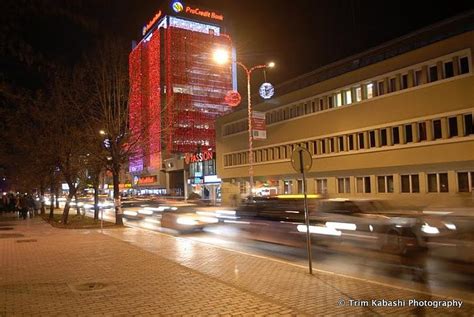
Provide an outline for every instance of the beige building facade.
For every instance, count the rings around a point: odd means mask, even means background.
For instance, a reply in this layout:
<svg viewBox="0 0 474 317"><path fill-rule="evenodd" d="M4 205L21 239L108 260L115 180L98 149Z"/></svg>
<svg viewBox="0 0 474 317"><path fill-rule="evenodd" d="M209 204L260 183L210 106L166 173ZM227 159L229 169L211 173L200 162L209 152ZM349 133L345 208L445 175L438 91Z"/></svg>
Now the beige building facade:
<svg viewBox="0 0 474 317"><path fill-rule="evenodd" d="M293 170L290 159L293 150L298 146L305 147L312 154L313 164L306 176L308 193L318 193L333 197L370 198L390 199L401 204L417 206L474 206L474 130L473 125L474 103L474 81L472 60L474 47L474 30L459 29L459 25L466 25L466 18L472 26L473 14L442 23L324 67L276 87L277 97L255 105L253 110L266 112L267 139L253 141L254 155L255 195L302 193L302 177ZM238 195L248 194L249 184L247 108L243 108L217 120L217 172L223 182L222 191L222 203L230 203Z"/></svg>

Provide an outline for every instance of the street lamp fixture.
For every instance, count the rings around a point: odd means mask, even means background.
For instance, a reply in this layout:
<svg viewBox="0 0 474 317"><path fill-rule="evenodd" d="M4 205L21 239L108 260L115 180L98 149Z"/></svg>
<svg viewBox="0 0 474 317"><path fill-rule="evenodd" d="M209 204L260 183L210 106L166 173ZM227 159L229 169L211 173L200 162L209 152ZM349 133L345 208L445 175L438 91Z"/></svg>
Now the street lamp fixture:
<svg viewBox="0 0 474 317"><path fill-rule="evenodd" d="M251 75L255 70L260 69L273 68L275 65L274 61L267 64L256 65L252 67L248 67L240 61L235 61L235 63L243 68L247 76L247 82L248 114L248 136L249 150L248 154L249 160L249 173L250 193L250 197L253 201L253 194L254 173L253 166L254 162L253 151L253 139L252 115L251 92ZM214 51L213 57L216 63L223 65L227 63L229 59L229 55L228 52L222 49L218 49Z"/></svg>
<svg viewBox="0 0 474 317"><path fill-rule="evenodd" d="M104 135L107 133L103 130L101 130L99 131L100 135Z"/></svg>

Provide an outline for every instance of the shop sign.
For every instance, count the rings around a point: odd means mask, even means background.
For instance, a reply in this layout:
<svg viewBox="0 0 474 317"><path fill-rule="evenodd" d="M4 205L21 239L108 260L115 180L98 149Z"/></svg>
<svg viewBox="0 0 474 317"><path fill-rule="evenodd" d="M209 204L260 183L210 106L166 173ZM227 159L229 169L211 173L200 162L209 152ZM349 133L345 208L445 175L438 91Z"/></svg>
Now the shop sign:
<svg viewBox="0 0 474 317"><path fill-rule="evenodd" d="M119 185L119 189L132 188L132 184L128 183L122 184L124 183L120 183Z"/></svg>
<svg viewBox="0 0 474 317"><path fill-rule="evenodd" d="M208 161L213 159L214 157L214 152L208 151L201 151L203 152L193 154L191 153L186 153L185 156L185 163L188 164L197 162Z"/></svg>
<svg viewBox="0 0 474 317"><path fill-rule="evenodd" d="M207 175L209 176L204 176L204 183L220 183L221 181L221 179L216 175Z"/></svg>
<svg viewBox="0 0 474 317"><path fill-rule="evenodd" d="M187 183L194 184L203 184L203 179L199 177L196 177L188 179L189 182Z"/></svg>
<svg viewBox="0 0 474 317"><path fill-rule="evenodd" d="M184 11L189 14L199 16L206 18L212 19L214 20L223 21L224 17L222 16L224 15L218 14L215 12L214 11L202 10L199 8L193 8L189 6L186 6Z"/></svg>
<svg viewBox="0 0 474 317"><path fill-rule="evenodd" d="M266 132L265 113L263 112L252 111L252 133L253 139L258 140L266 140Z"/></svg>
<svg viewBox="0 0 474 317"><path fill-rule="evenodd" d="M143 35L145 35L150 29L158 20L161 16L162 13L160 9L160 11L143 27L142 34Z"/></svg>
<svg viewBox="0 0 474 317"><path fill-rule="evenodd" d="M150 176L142 177L139 178L138 183L139 185L146 184L156 183L157 181L157 177L155 174L154 176Z"/></svg>

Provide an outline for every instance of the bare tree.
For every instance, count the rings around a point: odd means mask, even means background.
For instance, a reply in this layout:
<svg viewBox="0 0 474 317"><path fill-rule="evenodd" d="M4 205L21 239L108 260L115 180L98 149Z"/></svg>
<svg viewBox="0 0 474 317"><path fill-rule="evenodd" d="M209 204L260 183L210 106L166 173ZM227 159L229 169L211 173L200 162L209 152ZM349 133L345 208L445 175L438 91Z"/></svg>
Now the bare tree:
<svg viewBox="0 0 474 317"><path fill-rule="evenodd" d="M133 156L139 148L142 141L141 134L129 133L129 114L128 101L129 89L128 70L127 45L123 45L117 40L105 40L97 55L91 63L91 68L93 71L94 86L93 90L96 96L97 115L93 126L101 126L102 133L104 138L104 147L107 152L108 163L107 167L112 173L116 224L123 224L121 206L121 202L119 188L120 178L120 171L129 158Z"/></svg>

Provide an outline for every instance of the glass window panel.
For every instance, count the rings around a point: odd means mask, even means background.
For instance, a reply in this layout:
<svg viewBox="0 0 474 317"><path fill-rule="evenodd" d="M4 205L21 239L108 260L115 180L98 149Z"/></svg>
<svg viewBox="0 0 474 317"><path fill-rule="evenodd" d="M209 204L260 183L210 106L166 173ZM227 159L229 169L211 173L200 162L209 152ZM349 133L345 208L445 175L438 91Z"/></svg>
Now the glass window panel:
<svg viewBox="0 0 474 317"><path fill-rule="evenodd" d="M356 99L356 102L360 102L362 99L362 91L361 87L357 87L355 90L356 96L355 95Z"/></svg>
<svg viewBox="0 0 474 317"><path fill-rule="evenodd" d="M437 192L437 175L435 174L429 174L427 175L428 179L428 192Z"/></svg>
<svg viewBox="0 0 474 317"><path fill-rule="evenodd" d="M458 130L457 119L456 117L452 117L448 119L449 131L449 137L453 137L458 136Z"/></svg>
<svg viewBox="0 0 474 317"><path fill-rule="evenodd" d="M468 176L469 176L467 172L458 172L458 186L459 192L469 192L469 180Z"/></svg>
<svg viewBox="0 0 474 317"><path fill-rule="evenodd" d="M437 67L435 64L435 66L431 66L429 69L429 74L430 82L434 82L438 80L438 76Z"/></svg>
<svg viewBox="0 0 474 317"><path fill-rule="evenodd" d="M446 173L440 173L439 176L440 188L440 192L449 192L448 181L448 174Z"/></svg>
<svg viewBox="0 0 474 317"><path fill-rule="evenodd" d="M409 125L405 125L405 133L406 141L407 143L412 142L413 142L413 139L412 128L411 124L407 124Z"/></svg>
<svg viewBox="0 0 474 317"><path fill-rule="evenodd" d="M445 78L449 78L454 76L453 62L451 61L449 62L444 63L444 74Z"/></svg>
<svg viewBox="0 0 474 317"><path fill-rule="evenodd" d="M383 193L387 192L385 190L385 177L383 176L379 176L377 177L378 191L379 193Z"/></svg>
<svg viewBox="0 0 474 317"><path fill-rule="evenodd" d="M440 139L442 137L441 120L433 120L433 135L434 139Z"/></svg>
<svg viewBox="0 0 474 317"><path fill-rule="evenodd" d="M365 193L371 193L371 188L370 177L364 177L364 181Z"/></svg>
<svg viewBox="0 0 474 317"><path fill-rule="evenodd" d="M367 99L369 99L373 98L374 95L373 90L373 85L374 84L370 83L369 84L368 83L366 87L367 89Z"/></svg>
<svg viewBox="0 0 474 317"><path fill-rule="evenodd" d="M412 192L414 193L418 193L420 192L419 187L419 178L418 174L414 174L416 175L411 175L411 182Z"/></svg>
<svg viewBox="0 0 474 317"><path fill-rule="evenodd" d="M394 189L393 176L387 176L386 180L387 182L387 192L389 193L393 193L394 191Z"/></svg>
<svg viewBox="0 0 474 317"><path fill-rule="evenodd" d="M463 74L469 73L469 62L468 57L463 57L459 59L460 65L460 73Z"/></svg>
<svg viewBox="0 0 474 317"><path fill-rule="evenodd" d="M401 175L401 192L404 193L409 193L410 191L410 179L409 175Z"/></svg>

